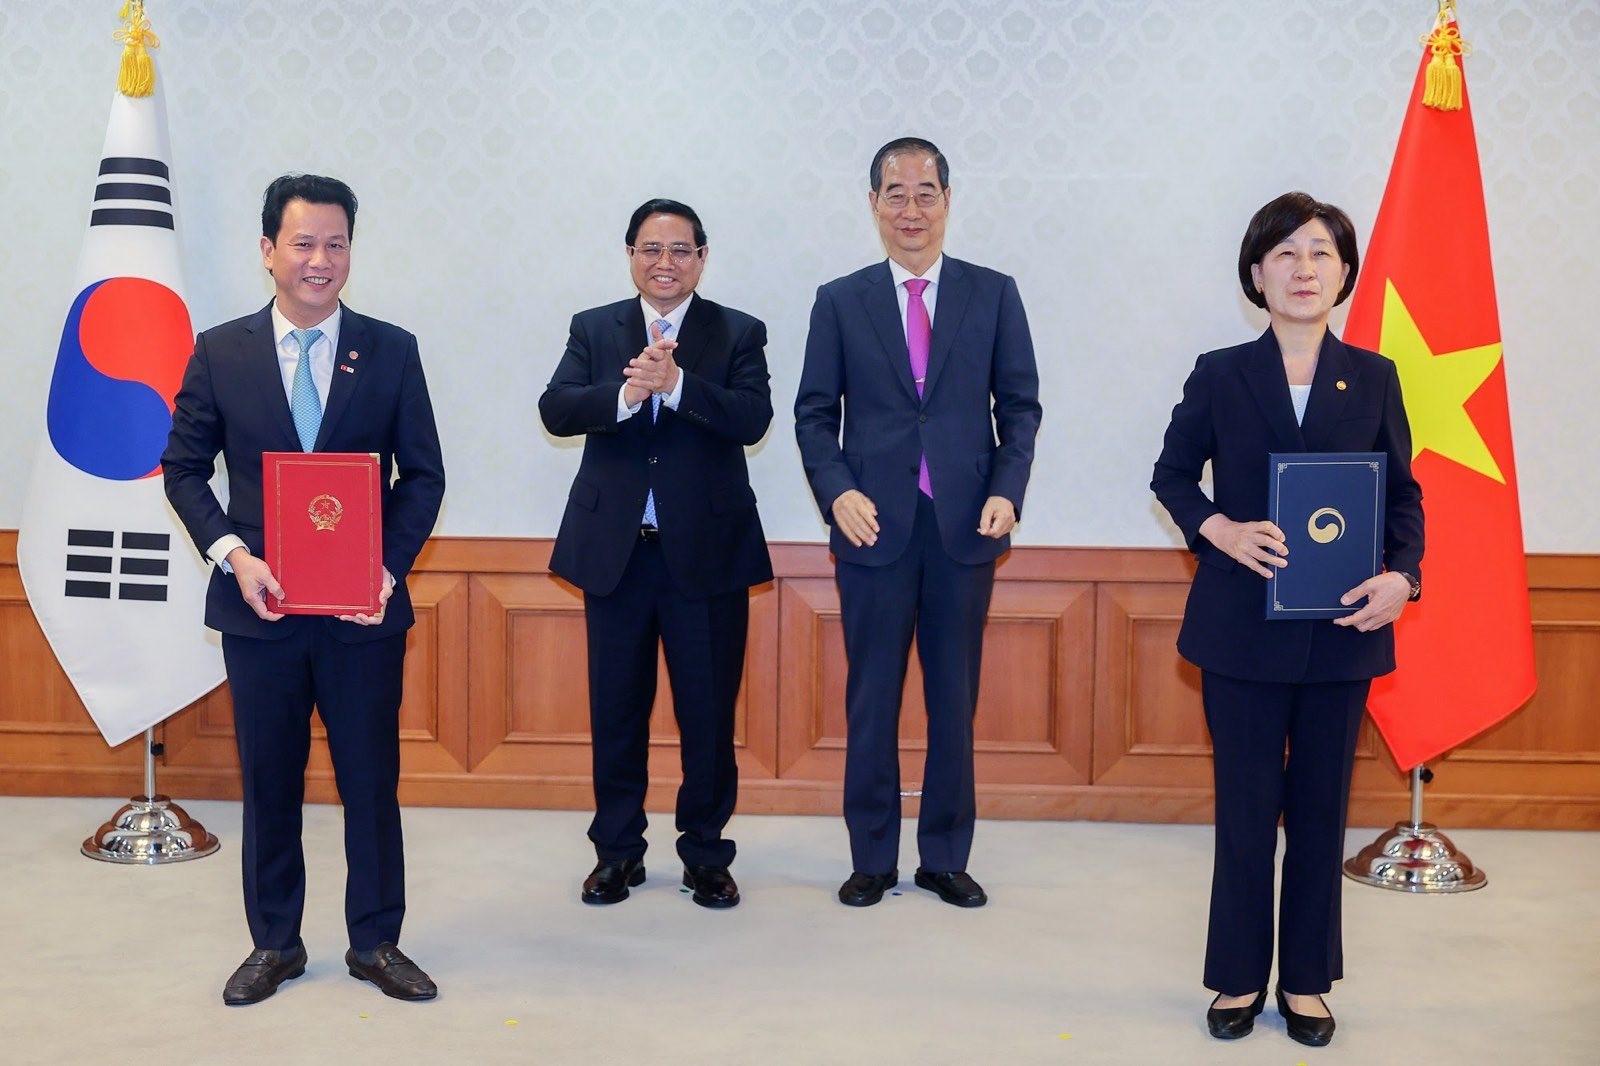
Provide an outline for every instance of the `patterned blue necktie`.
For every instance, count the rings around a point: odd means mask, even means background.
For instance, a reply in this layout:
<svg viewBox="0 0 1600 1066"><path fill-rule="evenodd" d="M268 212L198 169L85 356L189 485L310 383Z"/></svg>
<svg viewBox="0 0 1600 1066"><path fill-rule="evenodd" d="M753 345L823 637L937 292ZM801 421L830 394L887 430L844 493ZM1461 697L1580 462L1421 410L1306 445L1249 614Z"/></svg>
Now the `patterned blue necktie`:
<svg viewBox="0 0 1600 1066"><path fill-rule="evenodd" d="M668 337L672 329L671 323L665 319L657 319L654 324L664 339ZM662 399L661 393L654 393L651 398L652 402L652 421L658 420Z"/></svg>
<svg viewBox="0 0 1600 1066"><path fill-rule="evenodd" d="M323 414L322 404L312 377L310 366L311 348L324 334L318 329L294 329L289 332L299 346L299 357L291 386L290 405L293 420L303 452L313 451Z"/></svg>
<svg viewBox="0 0 1600 1066"><path fill-rule="evenodd" d="M656 507L652 488L647 493L647 498L642 521L644 525L657 526ZM652 423L658 419L662 396L658 392L651 395ZM670 322L665 319L657 319L654 323L655 327L659 330L663 338L667 337L672 327Z"/></svg>

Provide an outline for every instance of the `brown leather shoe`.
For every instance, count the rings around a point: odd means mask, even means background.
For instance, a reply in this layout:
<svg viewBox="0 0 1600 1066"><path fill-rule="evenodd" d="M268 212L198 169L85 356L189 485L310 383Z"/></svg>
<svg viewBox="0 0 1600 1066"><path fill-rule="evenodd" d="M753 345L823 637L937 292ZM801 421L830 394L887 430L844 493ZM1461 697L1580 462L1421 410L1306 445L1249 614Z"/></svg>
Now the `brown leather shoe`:
<svg viewBox="0 0 1600 1066"><path fill-rule="evenodd" d="M298 940L295 946L288 950L257 949L250 954L225 983L222 997L225 1004L232 1006L253 1004L272 996L282 982L301 976L304 972L308 959L303 943Z"/></svg>
<svg viewBox="0 0 1600 1066"><path fill-rule="evenodd" d="M431 1000L438 995L437 987L424 971L391 942L383 942L374 949L374 960L371 964L361 961L354 949L347 951L345 958L350 974L362 980L373 983L386 995L392 998L411 1001Z"/></svg>

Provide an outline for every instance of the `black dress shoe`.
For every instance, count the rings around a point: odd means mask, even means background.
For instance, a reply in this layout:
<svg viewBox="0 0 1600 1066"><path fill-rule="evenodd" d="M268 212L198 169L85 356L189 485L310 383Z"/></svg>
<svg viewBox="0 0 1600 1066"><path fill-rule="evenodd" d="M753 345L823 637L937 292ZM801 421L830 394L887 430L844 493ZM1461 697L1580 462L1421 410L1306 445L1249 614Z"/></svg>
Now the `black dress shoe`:
<svg viewBox="0 0 1600 1066"><path fill-rule="evenodd" d="M430 1000L438 995L437 987L424 971L391 942L379 943L373 951L374 960L370 963L363 962L354 949L347 951L345 958L350 975L375 984L386 995L392 998L411 1001Z"/></svg>
<svg viewBox="0 0 1600 1066"><path fill-rule="evenodd" d="M581 901L587 904L613 904L629 898L629 887L636 887L645 882L646 873L641 860L607 860L601 859L583 883Z"/></svg>
<svg viewBox="0 0 1600 1066"><path fill-rule="evenodd" d="M936 873L919 868L915 874L914 881L917 886L936 892L944 902L961 907L970 908L983 907L987 902L987 896L983 889L964 871Z"/></svg>
<svg viewBox="0 0 1600 1066"><path fill-rule="evenodd" d="M1304 1045L1316 1047L1326 1046L1330 1042L1335 1029L1335 1019L1331 1016L1321 1017L1299 1014L1289 1008L1286 995L1279 984L1275 990L1278 1011L1285 1021L1287 1034L1294 1040Z"/></svg>
<svg viewBox="0 0 1600 1066"><path fill-rule="evenodd" d="M694 866L685 868L683 879L684 886L693 890L692 900L698 905L710 908L730 908L741 902L737 885L726 866Z"/></svg>
<svg viewBox="0 0 1600 1066"><path fill-rule="evenodd" d="M266 949L258 949L252 952L227 980L223 992L223 1002L227 1005L246 1005L256 1003L273 995L281 983L303 975L307 962L307 955L302 941L298 941L293 948L285 951Z"/></svg>
<svg viewBox="0 0 1600 1066"><path fill-rule="evenodd" d="M892 870L886 874L866 874L854 871L837 893L840 901L846 905L857 907L872 906L880 901L885 891L898 885L898 870Z"/></svg>
<svg viewBox="0 0 1600 1066"><path fill-rule="evenodd" d="M1254 1020L1263 1011L1267 996L1264 988L1249 1005L1229 1008L1219 1008L1214 1004L1223 996L1219 993L1205 1016L1210 1035L1218 1039L1228 1040L1237 1039L1249 1034L1253 1030Z"/></svg>

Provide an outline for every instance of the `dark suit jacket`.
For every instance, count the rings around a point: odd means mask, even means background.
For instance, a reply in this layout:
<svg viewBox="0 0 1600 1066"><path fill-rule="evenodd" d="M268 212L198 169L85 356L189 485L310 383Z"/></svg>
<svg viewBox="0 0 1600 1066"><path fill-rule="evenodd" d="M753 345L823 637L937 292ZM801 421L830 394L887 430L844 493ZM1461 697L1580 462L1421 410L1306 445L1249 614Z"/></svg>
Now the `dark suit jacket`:
<svg viewBox="0 0 1600 1066"><path fill-rule="evenodd" d="M354 644L405 631L415 620L404 580L436 521L444 490L444 473L438 435L414 336L397 327L344 308L339 333L339 350L315 451L376 453L380 456L384 563L396 583L382 623L372 627L307 616L289 616L275 623L259 619L242 599L235 578L216 566L207 592L206 625L227 634L272 639L285 637L296 625L321 624L337 639ZM280 372L269 305L253 315L223 324L199 334L176 401L172 429L162 463L167 497L201 553L226 534L238 534L253 554L263 554L262 452L301 451ZM225 514L209 484L217 452L224 454L230 500Z"/></svg>
<svg viewBox="0 0 1600 1066"><path fill-rule="evenodd" d="M1246 680L1274 682L1346 681L1378 676L1394 669L1393 626L1365 634L1324 620L1265 620L1263 579L1200 536L1198 527L1215 512L1235 521L1259 521L1268 515L1269 452L1383 452L1388 454L1384 565L1420 577L1424 542L1421 491L1411 472L1412 443L1395 364L1380 354L1345 345L1330 332L1324 336L1303 423L1297 427L1278 343L1270 328L1254 342L1201 355L1174 410L1150 485L1201 562L1193 581L1178 642L1180 654L1203 669ZM1212 462L1214 499L1207 498L1198 485L1205 461Z"/></svg>
<svg viewBox="0 0 1600 1066"><path fill-rule="evenodd" d="M639 296L578 313L572 320L567 347L538 405L546 429L556 436L586 435L582 460L570 493L550 563L552 571L590 594L607 595L615 589L637 541L648 489L654 490L663 553L677 589L689 598L704 598L772 580L772 569L743 450L763 438L772 416L763 322L695 295L684 317L674 357L685 379L678 409L663 406L653 422L647 401L638 413L619 423L616 414L624 367L645 347L647 334Z"/></svg>
<svg viewBox="0 0 1600 1066"><path fill-rule="evenodd" d="M924 392L919 398L910 368L907 342L889 263L881 262L819 287L812 311L803 370L795 405L796 439L811 487L824 519L833 525L832 504L845 490L859 489L877 505L881 533L875 546L855 548L835 527L829 546L838 560L872 566L889 565L908 545L916 510L919 457L926 455L942 545L953 559L970 565L992 561L1009 548L1009 537L994 540L976 533L983 504L990 495L1009 499L1020 518L1041 415L1036 364L1025 314L1013 278L947 256L942 267Z"/></svg>

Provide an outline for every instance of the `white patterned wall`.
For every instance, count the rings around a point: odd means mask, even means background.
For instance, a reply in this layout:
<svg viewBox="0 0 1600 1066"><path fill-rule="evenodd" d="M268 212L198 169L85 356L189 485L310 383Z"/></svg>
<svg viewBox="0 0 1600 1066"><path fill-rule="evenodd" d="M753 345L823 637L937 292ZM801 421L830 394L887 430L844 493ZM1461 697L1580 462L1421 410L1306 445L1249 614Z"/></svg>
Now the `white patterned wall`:
<svg viewBox="0 0 1600 1066"><path fill-rule="evenodd" d="M751 462L769 536L819 541L824 531L805 488L789 417L815 285L881 256L864 198L866 163L880 142L909 131L936 140L953 162L950 252L1017 275L1041 356L1045 418L1021 543L1157 546L1176 542L1145 487L1169 408L1197 351L1251 337L1263 326L1233 283L1237 241L1250 212L1274 194L1298 187L1345 206L1365 234L1375 217L1432 0L971 2L684 0L674 3L357 0L149 0L169 108L192 315L203 326L256 309L271 294L255 250L260 190L280 171L317 170L346 178L362 198L349 303L419 333L443 434L451 483L440 532L458 535L552 535L578 451L542 433L533 405L561 351L571 312L629 294L621 236L630 209L651 195L680 197L703 213L713 245L703 291L768 321L777 420ZM1464 33L1476 49L1467 66L1485 174L1529 549L1600 552L1600 451L1591 434L1600 401L1600 348L1585 321L1597 304L1596 253L1600 240L1600 2L1461 0ZM111 38L119 0L6 0L0 13L0 395L0 528L15 527L90 196L119 53Z"/></svg>

